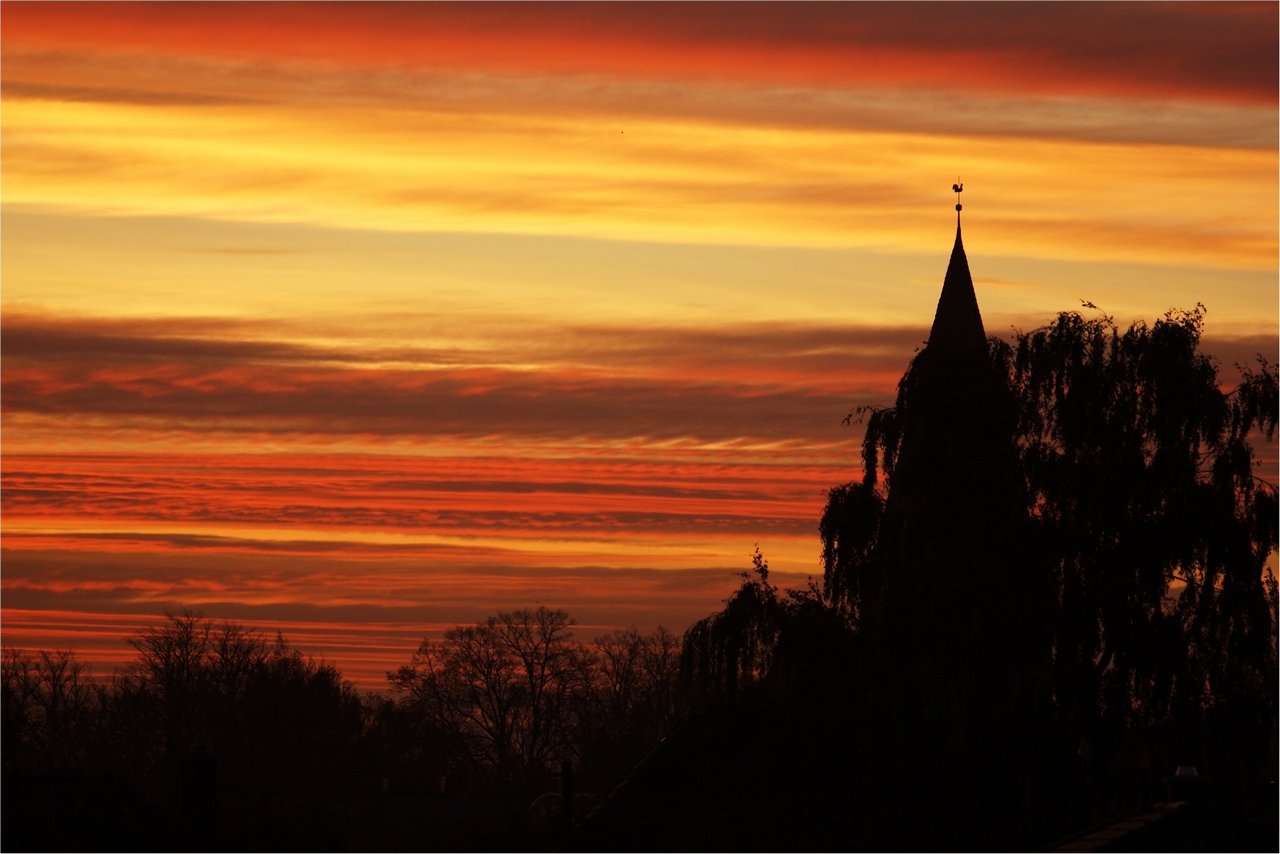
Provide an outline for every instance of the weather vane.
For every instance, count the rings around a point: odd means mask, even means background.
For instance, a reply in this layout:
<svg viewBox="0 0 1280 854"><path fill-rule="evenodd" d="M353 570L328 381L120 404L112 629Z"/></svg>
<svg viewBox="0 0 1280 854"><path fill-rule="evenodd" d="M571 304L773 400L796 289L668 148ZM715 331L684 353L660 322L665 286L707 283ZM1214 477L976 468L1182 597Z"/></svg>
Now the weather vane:
<svg viewBox="0 0 1280 854"><path fill-rule="evenodd" d="M963 183L957 181L957 183L953 184L953 190L957 195L956 211L959 212L962 210L962 206L959 201L960 195L959 195L963 190Z"/></svg>

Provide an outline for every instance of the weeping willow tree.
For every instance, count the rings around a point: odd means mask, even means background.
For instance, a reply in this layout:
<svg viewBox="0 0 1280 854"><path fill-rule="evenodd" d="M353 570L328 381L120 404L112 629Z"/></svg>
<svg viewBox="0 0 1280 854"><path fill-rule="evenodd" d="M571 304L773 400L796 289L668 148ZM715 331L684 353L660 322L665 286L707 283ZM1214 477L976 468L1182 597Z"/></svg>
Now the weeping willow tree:
<svg viewBox="0 0 1280 854"><path fill-rule="evenodd" d="M1222 390L1215 361L1198 351L1205 311L1199 306L1191 312L1171 312L1153 325L1136 324L1121 331L1111 318L1063 314L1050 326L1019 337L1015 347L997 351L1020 402L1018 444L1039 560L1050 570L1057 601L1053 622L1053 688L1064 730L1081 739L1115 737L1123 731L1154 731L1189 758L1273 756L1276 703L1276 579L1266 562L1277 546L1277 492L1273 472L1260 472L1253 442L1274 439L1277 404L1276 373L1261 356L1233 391Z"/></svg>
<svg viewBox="0 0 1280 854"><path fill-rule="evenodd" d="M757 547L752 557L753 571L741 573L743 584L726 602L723 610L694 624L685 634L681 669L683 679L695 687L702 701L715 702L733 697L759 683L769 672L779 635L788 616L786 599L769 580L769 565Z"/></svg>

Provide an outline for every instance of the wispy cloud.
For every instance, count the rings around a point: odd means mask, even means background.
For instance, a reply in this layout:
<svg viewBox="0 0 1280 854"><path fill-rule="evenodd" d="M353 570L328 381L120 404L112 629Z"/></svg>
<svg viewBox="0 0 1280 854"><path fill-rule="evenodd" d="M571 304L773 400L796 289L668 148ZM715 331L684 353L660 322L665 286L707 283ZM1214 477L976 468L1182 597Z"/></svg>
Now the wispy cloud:
<svg viewBox="0 0 1280 854"><path fill-rule="evenodd" d="M949 84L932 88L856 83L833 87L768 81L694 80L597 74L518 74L430 68L340 67L271 61L241 62L186 56L156 57L142 64L129 54L91 54L15 48L7 50L2 94L7 98L181 107L239 106L328 109L374 108L420 114L477 113L590 117L622 134L630 123L666 118L740 126L990 136L1275 149L1277 136L1275 103L1066 93L1051 95L965 89Z"/></svg>

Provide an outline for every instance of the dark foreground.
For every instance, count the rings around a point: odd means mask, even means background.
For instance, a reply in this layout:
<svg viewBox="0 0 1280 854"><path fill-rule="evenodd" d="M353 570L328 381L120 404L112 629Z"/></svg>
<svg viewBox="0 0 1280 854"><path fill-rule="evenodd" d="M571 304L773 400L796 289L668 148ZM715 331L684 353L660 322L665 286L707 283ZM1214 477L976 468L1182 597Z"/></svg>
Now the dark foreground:
<svg viewBox="0 0 1280 854"><path fill-rule="evenodd" d="M1211 783L1171 793L1182 800L1142 803L1140 791L1083 792L1074 801L1042 806L1021 817L1020 826L978 828L970 811L990 782L974 778L968 791L947 793L935 782L921 780L913 793L899 784L881 788L851 772L844 780L825 777L811 768L773 763L749 749L726 761L714 751L682 749L691 737L687 726L609 793L572 795L573 828L563 821L563 791L529 794L446 793L292 794L243 800L219 791L201 802L159 804L110 776L7 776L4 780L0 845L6 851L150 851L173 850L352 851L615 850L619 851L916 850L925 846L938 850L1199 851L1280 851L1280 818L1274 786L1259 786L1251 795L1225 803ZM1027 832L1038 823L1036 845Z"/></svg>

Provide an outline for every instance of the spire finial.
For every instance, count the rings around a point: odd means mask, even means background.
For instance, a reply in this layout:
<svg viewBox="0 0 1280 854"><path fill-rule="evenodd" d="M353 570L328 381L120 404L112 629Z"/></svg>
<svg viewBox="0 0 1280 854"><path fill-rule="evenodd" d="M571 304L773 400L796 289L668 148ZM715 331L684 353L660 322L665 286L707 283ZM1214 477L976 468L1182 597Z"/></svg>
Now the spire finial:
<svg viewBox="0 0 1280 854"><path fill-rule="evenodd" d="M960 220L960 211L963 210L959 200L960 198L960 194L963 190L963 184L957 178L957 183L953 184L953 191L956 193L957 201L955 208L957 212L957 225L959 228Z"/></svg>

